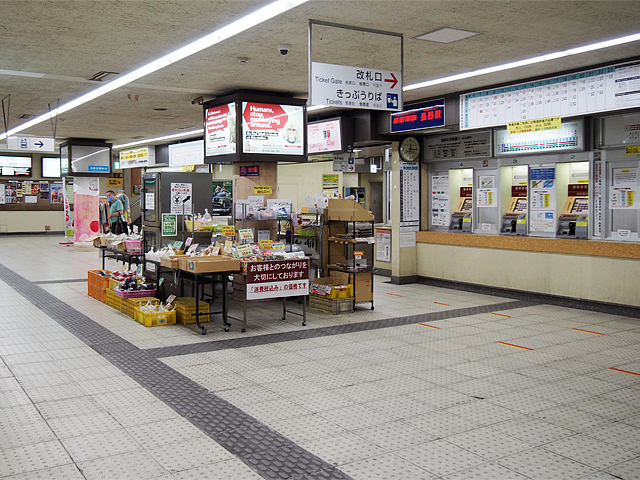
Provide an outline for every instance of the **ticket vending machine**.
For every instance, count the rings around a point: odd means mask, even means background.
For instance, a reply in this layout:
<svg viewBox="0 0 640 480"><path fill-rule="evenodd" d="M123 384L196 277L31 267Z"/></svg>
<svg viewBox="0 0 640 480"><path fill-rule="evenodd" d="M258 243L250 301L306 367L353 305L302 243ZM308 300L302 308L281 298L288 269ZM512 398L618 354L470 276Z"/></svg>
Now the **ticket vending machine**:
<svg viewBox="0 0 640 480"><path fill-rule="evenodd" d="M452 214L448 231L454 233L471 233L472 223L472 211L473 203L471 197L461 197L459 201L456 209Z"/></svg>
<svg viewBox="0 0 640 480"><path fill-rule="evenodd" d="M509 203L506 211L502 218L502 222L500 232L501 235L508 235L527 236L527 215L528 199L525 197L512 197Z"/></svg>
<svg viewBox="0 0 640 480"><path fill-rule="evenodd" d="M588 197L569 196L566 201L562 213L558 219L558 225L556 233L557 238L565 238L588 239Z"/></svg>

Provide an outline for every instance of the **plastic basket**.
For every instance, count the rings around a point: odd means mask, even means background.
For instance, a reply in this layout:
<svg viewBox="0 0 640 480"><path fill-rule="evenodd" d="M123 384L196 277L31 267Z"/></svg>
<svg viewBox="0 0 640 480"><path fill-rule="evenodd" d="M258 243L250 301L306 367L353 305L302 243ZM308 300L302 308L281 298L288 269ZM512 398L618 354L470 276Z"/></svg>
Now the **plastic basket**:
<svg viewBox="0 0 640 480"><path fill-rule="evenodd" d="M125 298L150 297L154 297L156 293L156 289L150 290L125 291L123 291L116 289L114 291L117 296L121 298Z"/></svg>
<svg viewBox="0 0 640 480"><path fill-rule="evenodd" d="M98 274L97 272L104 272L110 275L113 272L106 270L88 270L88 284L96 287L102 290L105 290L109 288L111 276L103 276Z"/></svg>
<svg viewBox="0 0 640 480"><path fill-rule="evenodd" d="M141 251L141 239L137 239L133 240L125 240L125 251L128 253L138 253L138 255Z"/></svg>
<svg viewBox="0 0 640 480"><path fill-rule="evenodd" d="M140 307L141 303L143 305L148 302L157 303L160 301L154 297L137 297L135 298L129 298L123 299L124 305L124 313L133 318L135 318L135 309Z"/></svg>
<svg viewBox="0 0 640 480"><path fill-rule="evenodd" d="M93 285L89 284L88 287L88 295L97 300L98 300L103 303L106 303L106 290L102 289L99 288Z"/></svg>
<svg viewBox="0 0 640 480"><path fill-rule="evenodd" d="M349 313L353 312L353 298L340 298L332 299L312 294L309 297L309 307L318 310L333 314L333 315L341 313Z"/></svg>
<svg viewBox="0 0 640 480"><path fill-rule="evenodd" d="M174 300L176 315L176 321L182 324L196 324L196 319L195 315L196 307L195 298L191 297L179 297ZM199 307L199 312L202 313L209 312L210 305L206 302L200 300ZM200 316L200 323L206 323L210 321L210 316Z"/></svg>
<svg viewBox="0 0 640 480"><path fill-rule="evenodd" d="M139 307L135 308L134 318L140 323L147 327L156 326L168 325L172 325L176 323L176 311L167 312L153 313L148 313L141 311Z"/></svg>
<svg viewBox="0 0 640 480"><path fill-rule="evenodd" d="M117 296L114 290L106 290L106 304L111 307L125 313L125 300Z"/></svg>
<svg viewBox="0 0 640 480"><path fill-rule="evenodd" d="M110 278L109 281L109 289L115 289L121 282L112 278Z"/></svg>

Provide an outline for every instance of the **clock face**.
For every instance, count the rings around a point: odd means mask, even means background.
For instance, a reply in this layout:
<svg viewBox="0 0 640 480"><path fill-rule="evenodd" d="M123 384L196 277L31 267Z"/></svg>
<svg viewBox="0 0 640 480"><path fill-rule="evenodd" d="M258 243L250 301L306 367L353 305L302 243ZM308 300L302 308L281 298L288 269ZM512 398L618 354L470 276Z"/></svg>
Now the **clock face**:
<svg viewBox="0 0 640 480"><path fill-rule="evenodd" d="M420 152L420 143L416 138L412 137L405 137L400 144L399 152L402 159L406 161L415 161L419 158Z"/></svg>

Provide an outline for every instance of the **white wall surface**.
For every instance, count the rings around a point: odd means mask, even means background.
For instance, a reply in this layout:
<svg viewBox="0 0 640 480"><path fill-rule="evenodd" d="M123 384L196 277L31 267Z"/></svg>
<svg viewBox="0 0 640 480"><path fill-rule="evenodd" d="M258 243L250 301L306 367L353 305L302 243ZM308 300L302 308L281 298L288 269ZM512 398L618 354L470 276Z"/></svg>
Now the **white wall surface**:
<svg viewBox="0 0 640 480"><path fill-rule="evenodd" d="M64 211L0 211L0 233L22 233L45 232L45 225L49 225L52 232L63 232L65 228L64 221Z"/></svg>
<svg viewBox="0 0 640 480"><path fill-rule="evenodd" d="M419 276L431 277L482 285L498 287L627 305L640 306L640 298L638 286L640 282L640 260L495 249L418 243L417 259Z"/></svg>

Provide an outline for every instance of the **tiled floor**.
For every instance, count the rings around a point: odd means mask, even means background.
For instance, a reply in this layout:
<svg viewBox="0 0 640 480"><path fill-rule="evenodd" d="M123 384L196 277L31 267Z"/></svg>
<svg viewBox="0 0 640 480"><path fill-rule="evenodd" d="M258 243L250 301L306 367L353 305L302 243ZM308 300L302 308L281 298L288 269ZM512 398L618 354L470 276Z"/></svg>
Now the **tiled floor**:
<svg viewBox="0 0 640 480"><path fill-rule="evenodd" d="M640 374L640 334L640 319L419 285L396 286L376 277L375 311L362 304L353 315L331 315L310 310L305 328L294 315L282 322L280 302L251 304L247 333L233 320L231 332L224 332L220 320L209 325L206 337L190 326L146 327L87 296L86 271L101 267L97 252L78 252L58 245L60 236L5 236L0 241L0 479L168 479L351 478L356 480L395 479L640 479ZM231 301L231 315L241 317L241 305Z"/></svg>

